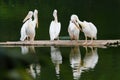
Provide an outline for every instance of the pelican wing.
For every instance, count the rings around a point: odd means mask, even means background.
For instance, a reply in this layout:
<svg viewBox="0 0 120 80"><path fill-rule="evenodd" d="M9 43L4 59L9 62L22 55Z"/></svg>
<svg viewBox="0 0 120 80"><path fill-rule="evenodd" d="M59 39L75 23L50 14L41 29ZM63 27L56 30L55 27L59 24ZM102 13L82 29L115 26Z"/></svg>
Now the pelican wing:
<svg viewBox="0 0 120 80"><path fill-rule="evenodd" d="M89 22L89 25L91 29L93 37L96 39L97 39L97 29L93 23Z"/></svg>
<svg viewBox="0 0 120 80"><path fill-rule="evenodd" d="M54 40L55 36L54 31L54 21L51 21L49 30L50 40Z"/></svg>
<svg viewBox="0 0 120 80"><path fill-rule="evenodd" d="M53 40L56 38L58 38L61 28L61 24L59 23L54 22L56 21L52 21L50 25L49 33L50 35L50 39Z"/></svg>
<svg viewBox="0 0 120 80"><path fill-rule="evenodd" d="M97 29L94 24L90 22L89 25L92 27L90 27L93 31L97 32Z"/></svg>
<svg viewBox="0 0 120 80"><path fill-rule="evenodd" d="M27 20L23 25L21 29L21 33L20 31L21 35L20 40L23 41L24 41L27 36L26 31L26 30L28 26L29 20Z"/></svg>
<svg viewBox="0 0 120 80"><path fill-rule="evenodd" d="M56 37L58 37L60 33L61 27L61 23L59 23L61 22L57 23L56 28Z"/></svg>

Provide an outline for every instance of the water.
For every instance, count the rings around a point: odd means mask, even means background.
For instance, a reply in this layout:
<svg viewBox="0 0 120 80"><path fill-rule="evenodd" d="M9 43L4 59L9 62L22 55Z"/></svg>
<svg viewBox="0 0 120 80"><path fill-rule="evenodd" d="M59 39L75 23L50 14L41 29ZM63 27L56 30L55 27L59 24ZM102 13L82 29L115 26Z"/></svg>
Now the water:
<svg viewBox="0 0 120 80"><path fill-rule="evenodd" d="M119 51L120 53L119 47L102 48L92 47L84 47L80 46L70 47L57 47L59 46L43 47L26 46L22 46L20 47L4 47L6 48L1 47L0 50L1 50L0 55L0 65L1 63L0 70L1 71L0 73L1 77L0 78L1 80L5 79L18 80L60 80L119 80L120 78L119 73L120 75L120 64L119 59L120 61L119 55L120 57Z"/></svg>
<svg viewBox="0 0 120 80"><path fill-rule="evenodd" d="M0 80L75 80L120 80L119 73L120 75L120 62L119 58L120 54L119 55L120 50L119 49L120 47L98 48L92 48L88 47L86 52L86 48L81 46L71 47L72 46L66 47L61 47L57 46L47 47L21 46L21 47L14 46L16 47L0 47ZM68 0L70 1L64 0L26 0L28 1L22 0L0 0L0 42L7 41L19 41L20 37L20 30L23 23L22 22L25 17L30 10L38 9L39 28L36 29L36 34L35 39L38 40L49 40L49 27L50 23L53 19L52 13L54 9L58 9L58 18L62 25L61 30L60 37L62 38L66 37L69 39L68 33L67 31L71 14L76 14L78 15L80 20L82 21L84 20L92 22L95 24L98 30L98 35L97 35L99 40L108 39L119 39L120 37L120 26L119 22L120 16L120 1L118 0L102 0L98 1L94 0ZM83 33L80 33L80 39L84 39L84 37Z"/></svg>

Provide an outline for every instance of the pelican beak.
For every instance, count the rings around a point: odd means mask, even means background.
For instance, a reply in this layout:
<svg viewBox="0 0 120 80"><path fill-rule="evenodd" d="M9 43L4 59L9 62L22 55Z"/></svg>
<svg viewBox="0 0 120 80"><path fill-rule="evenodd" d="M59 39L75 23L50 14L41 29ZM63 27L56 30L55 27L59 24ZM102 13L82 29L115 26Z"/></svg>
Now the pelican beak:
<svg viewBox="0 0 120 80"><path fill-rule="evenodd" d="M29 11L27 15L23 21L24 22L28 19L32 17L32 11Z"/></svg>
<svg viewBox="0 0 120 80"><path fill-rule="evenodd" d="M36 26L38 29L38 17L37 15L37 21Z"/></svg>
<svg viewBox="0 0 120 80"><path fill-rule="evenodd" d="M23 21L23 24L29 17L29 15L27 15Z"/></svg>
<svg viewBox="0 0 120 80"><path fill-rule="evenodd" d="M79 27L82 32L82 25L81 27L82 22L79 20L77 20L78 24L79 25L81 25Z"/></svg>
<svg viewBox="0 0 120 80"><path fill-rule="evenodd" d="M74 21L74 23L79 30L81 30L80 26L79 25L78 23L77 25L77 21Z"/></svg>

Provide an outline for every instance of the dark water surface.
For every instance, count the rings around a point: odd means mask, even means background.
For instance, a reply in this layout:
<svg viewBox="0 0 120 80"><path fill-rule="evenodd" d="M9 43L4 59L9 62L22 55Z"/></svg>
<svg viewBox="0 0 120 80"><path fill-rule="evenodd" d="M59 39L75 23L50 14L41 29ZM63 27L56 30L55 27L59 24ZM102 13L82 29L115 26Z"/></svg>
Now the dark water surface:
<svg viewBox="0 0 120 80"><path fill-rule="evenodd" d="M1 47L0 50L0 74L0 79L3 80L35 80L33 79L38 80L119 80L120 78L119 73L120 75L120 61L119 63L120 57L120 53L119 47L102 48L88 47L77 47L79 46L71 47L53 47L55 46L47 47L42 47L26 46L23 46L19 47L4 47L6 48Z"/></svg>

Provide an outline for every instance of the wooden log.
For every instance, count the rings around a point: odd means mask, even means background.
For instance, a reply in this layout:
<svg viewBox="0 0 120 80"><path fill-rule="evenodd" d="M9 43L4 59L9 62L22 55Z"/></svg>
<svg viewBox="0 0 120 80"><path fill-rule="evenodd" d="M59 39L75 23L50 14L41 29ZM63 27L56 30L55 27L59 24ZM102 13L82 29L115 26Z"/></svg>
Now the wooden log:
<svg viewBox="0 0 120 80"><path fill-rule="evenodd" d="M88 44L83 44L84 42L84 40L76 40L78 41L74 40L70 41L72 40L57 40L53 41L47 40L37 40L35 41L30 42L32 41L14 41L0 42L0 46L2 47L3 46L105 46L116 45L120 45L120 40L94 40L92 44L89 44L90 40L88 40Z"/></svg>

